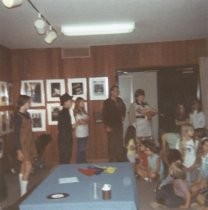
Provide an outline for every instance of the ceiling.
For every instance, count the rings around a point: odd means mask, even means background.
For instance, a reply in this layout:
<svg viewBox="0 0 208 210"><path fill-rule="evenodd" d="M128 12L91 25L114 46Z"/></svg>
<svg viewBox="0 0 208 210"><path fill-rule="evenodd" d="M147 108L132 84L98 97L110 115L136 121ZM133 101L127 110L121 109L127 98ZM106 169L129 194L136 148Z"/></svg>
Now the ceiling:
<svg viewBox="0 0 208 210"><path fill-rule="evenodd" d="M58 37L50 46L44 42L44 35L38 35L32 23L37 19L37 13L26 0L24 2L20 7L8 9L0 2L0 44L12 49L21 48L35 48L60 47L64 48L75 47L84 47L101 45L122 44L156 42L182 40L198 39L208 37L208 0L31 0L37 8L49 21L58 33ZM133 33L117 35L104 35L77 37L67 37L62 34L60 28L62 24L104 23L113 22L119 22L122 21L135 21L136 25L136 29Z"/></svg>

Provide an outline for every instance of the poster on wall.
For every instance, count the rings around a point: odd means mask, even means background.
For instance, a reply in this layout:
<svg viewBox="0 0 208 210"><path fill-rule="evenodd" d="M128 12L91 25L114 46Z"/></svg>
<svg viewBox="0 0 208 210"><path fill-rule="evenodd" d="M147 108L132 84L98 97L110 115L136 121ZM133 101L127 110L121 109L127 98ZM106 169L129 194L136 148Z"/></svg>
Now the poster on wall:
<svg viewBox="0 0 208 210"><path fill-rule="evenodd" d="M8 132L13 132L14 130L14 112L11 110L9 110L8 113Z"/></svg>
<svg viewBox="0 0 208 210"><path fill-rule="evenodd" d="M42 109L31 109L27 111L31 114L30 115L32 120L32 130L33 132L46 131L46 111Z"/></svg>
<svg viewBox="0 0 208 210"><path fill-rule="evenodd" d="M3 81L0 81L0 106L5 106L9 105L8 90L8 83Z"/></svg>
<svg viewBox="0 0 208 210"><path fill-rule="evenodd" d="M60 103L49 103L51 104L47 104L47 113L48 121L48 125L57 125L58 121L58 118L59 112L62 108L62 106L60 106Z"/></svg>
<svg viewBox="0 0 208 210"><path fill-rule="evenodd" d="M58 101L60 100L60 96L64 94L65 92L65 83L64 79L49 79L51 80L46 80L46 87L47 97L47 101Z"/></svg>
<svg viewBox="0 0 208 210"><path fill-rule="evenodd" d="M68 79L68 93L73 96L73 99L76 100L76 98L80 97L84 99L85 100L87 100L87 79L85 78L71 78L73 79Z"/></svg>
<svg viewBox="0 0 208 210"><path fill-rule="evenodd" d="M11 105L9 106L13 105L13 87L12 83L8 83L7 85L8 95L8 105Z"/></svg>
<svg viewBox="0 0 208 210"><path fill-rule="evenodd" d="M45 100L44 87L43 80L24 80L22 81L21 82L21 89L20 93L24 95L27 95L31 97L31 107L44 106L45 106Z"/></svg>
<svg viewBox="0 0 208 210"><path fill-rule="evenodd" d="M0 135L3 135L8 133L9 132L8 125L8 119L9 121L8 116L8 111L1 111L0 114Z"/></svg>
<svg viewBox="0 0 208 210"><path fill-rule="evenodd" d="M90 100L104 100L108 98L108 77L93 77L89 78L89 84L90 96Z"/></svg>

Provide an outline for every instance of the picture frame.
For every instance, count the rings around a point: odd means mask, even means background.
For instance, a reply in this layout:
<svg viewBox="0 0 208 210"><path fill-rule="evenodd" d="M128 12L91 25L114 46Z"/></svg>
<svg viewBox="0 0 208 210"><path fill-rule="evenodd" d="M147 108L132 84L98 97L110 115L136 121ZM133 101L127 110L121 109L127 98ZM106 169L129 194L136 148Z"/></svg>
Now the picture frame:
<svg viewBox="0 0 208 210"><path fill-rule="evenodd" d="M8 83L4 81L0 81L0 106L5 106L9 105L8 90Z"/></svg>
<svg viewBox="0 0 208 210"><path fill-rule="evenodd" d="M14 111L10 110L8 112L8 131L9 133L14 131Z"/></svg>
<svg viewBox="0 0 208 210"><path fill-rule="evenodd" d="M81 97L85 100L87 100L87 79L85 78L72 78L68 79L68 93L73 96L74 101L75 100L79 97Z"/></svg>
<svg viewBox="0 0 208 210"><path fill-rule="evenodd" d="M47 104L47 111L48 125L57 125L58 123L58 116L59 112L62 108L63 107L59 104L61 103L51 103Z"/></svg>
<svg viewBox="0 0 208 210"><path fill-rule="evenodd" d="M46 131L46 110L42 109L31 109L27 111L31 114L30 115L32 120L32 131L35 132Z"/></svg>
<svg viewBox="0 0 208 210"><path fill-rule="evenodd" d="M45 106L45 98L44 85L43 80L22 80L21 83L21 89L20 93L24 95L27 95L31 97L31 107L34 107Z"/></svg>
<svg viewBox="0 0 208 210"><path fill-rule="evenodd" d="M0 111L0 136L3 135L7 134L8 132L8 111Z"/></svg>
<svg viewBox="0 0 208 210"><path fill-rule="evenodd" d="M13 104L13 84L12 83L8 83L7 85L8 89L8 105L12 106Z"/></svg>
<svg viewBox="0 0 208 210"><path fill-rule="evenodd" d="M109 91L108 82L108 77L93 77L89 78L89 86L90 96L90 100L104 100L108 98Z"/></svg>
<svg viewBox="0 0 208 210"><path fill-rule="evenodd" d="M46 81L46 89L47 97L47 101L60 101L60 96L64 94L65 92L65 80L63 79L49 79L47 80Z"/></svg>

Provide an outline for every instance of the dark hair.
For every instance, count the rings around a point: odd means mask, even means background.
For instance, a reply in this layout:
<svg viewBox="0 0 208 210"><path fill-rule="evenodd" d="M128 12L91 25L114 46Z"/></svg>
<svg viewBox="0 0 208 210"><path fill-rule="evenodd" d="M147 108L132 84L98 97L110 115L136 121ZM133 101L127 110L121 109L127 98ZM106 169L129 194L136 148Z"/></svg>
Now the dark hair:
<svg viewBox="0 0 208 210"><path fill-rule="evenodd" d="M154 153L158 153L159 151L158 147L156 145L153 141L147 141L149 142L145 143L145 147L149 149L150 151Z"/></svg>
<svg viewBox="0 0 208 210"><path fill-rule="evenodd" d="M186 107L185 107L184 103L177 103L176 107L175 111L176 109L175 114L175 119L180 120L178 121L183 120L187 119ZM181 113L181 107L183 107L184 111L185 112Z"/></svg>
<svg viewBox="0 0 208 210"><path fill-rule="evenodd" d="M192 101L191 104L191 113L194 113L192 112L196 109L194 109L195 107L193 106L198 105L198 107L197 112L198 112L202 111L201 106L201 104L199 100L196 99Z"/></svg>
<svg viewBox="0 0 208 210"><path fill-rule="evenodd" d="M167 160L169 165L173 163L174 162L179 161L177 160L182 161L182 156L179 150L175 149L169 149L168 152L167 156Z"/></svg>
<svg viewBox="0 0 208 210"><path fill-rule="evenodd" d="M145 96L145 91L142 89L137 89L135 92L134 97L135 95L135 99L136 98L141 95L144 96Z"/></svg>
<svg viewBox="0 0 208 210"><path fill-rule="evenodd" d="M175 179L185 179L186 177L186 173L185 168L181 161L178 160L178 161L173 162L170 166L169 170L173 171L172 172L171 176Z"/></svg>
<svg viewBox="0 0 208 210"><path fill-rule="evenodd" d="M125 138L125 145L127 145L130 139L134 139L135 142L136 138L136 130L134 126L132 125L128 126L128 127L126 131Z"/></svg>
<svg viewBox="0 0 208 210"><path fill-rule="evenodd" d="M20 95L17 101L17 107L19 108L26 104L29 100L30 102L31 97L30 97L26 95Z"/></svg>

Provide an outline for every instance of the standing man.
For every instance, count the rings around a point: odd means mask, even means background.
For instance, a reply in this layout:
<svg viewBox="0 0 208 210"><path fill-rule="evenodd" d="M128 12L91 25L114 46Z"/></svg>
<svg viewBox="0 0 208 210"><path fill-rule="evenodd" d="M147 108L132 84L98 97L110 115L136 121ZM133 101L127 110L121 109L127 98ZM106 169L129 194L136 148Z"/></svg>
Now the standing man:
<svg viewBox="0 0 208 210"><path fill-rule="evenodd" d="M72 96L68 95L70 94L65 93L64 95L60 96L60 101L63 108L59 113L58 120L58 142L59 158L60 164L68 164L71 158L72 152L73 141L72 134L73 131L72 126L72 122L70 112L70 110L73 104Z"/></svg>
<svg viewBox="0 0 208 210"><path fill-rule="evenodd" d="M103 108L103 120L106 130L108 138L108 145L109 161L112 162L118 162L123 160L123 121L125 117L126 112L126 108L124 103L122 99L119 96L119 90L118 86L115 85L110 88L110 94L109 98L104 101Z"/></svg>
<svg viewBox="0 0 208 210"><path fill-rule="evenodd" d="M149 106L147 102L145 100L145 93L143 89L137 89L135 92L135 102L134 102L130 105L129 112L129 119L130 125L134 125L136 128L136 132L138 144L141 140L152 140L152 128L151 121L152 117L156 115L157 111L153 108Z"/></svg>

